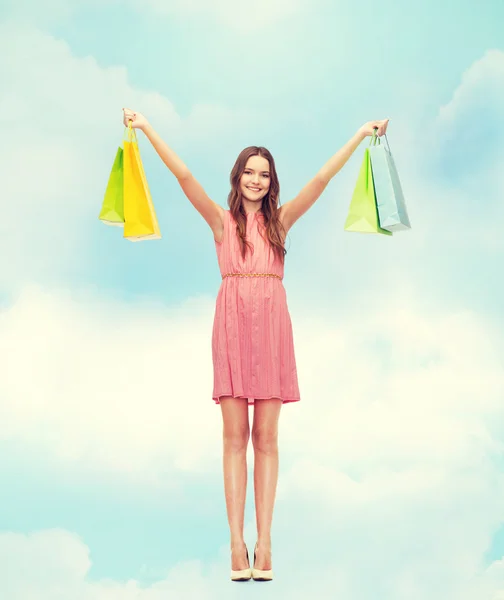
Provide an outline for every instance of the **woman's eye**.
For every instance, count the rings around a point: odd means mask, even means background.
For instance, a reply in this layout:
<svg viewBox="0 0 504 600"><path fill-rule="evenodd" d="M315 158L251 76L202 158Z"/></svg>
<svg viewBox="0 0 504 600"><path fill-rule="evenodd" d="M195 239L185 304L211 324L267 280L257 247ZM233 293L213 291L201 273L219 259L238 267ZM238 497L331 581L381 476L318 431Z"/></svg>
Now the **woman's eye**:
<svg viewBox="0 0 504 600"><path fill-rule="evenodd" d="M252 175L252 172L247 170L243 172L245 173L244 174L248 175ZM267 173L261 175L264 177L267 178L271 177L268 175L270 174L265 174Z"/></svg>

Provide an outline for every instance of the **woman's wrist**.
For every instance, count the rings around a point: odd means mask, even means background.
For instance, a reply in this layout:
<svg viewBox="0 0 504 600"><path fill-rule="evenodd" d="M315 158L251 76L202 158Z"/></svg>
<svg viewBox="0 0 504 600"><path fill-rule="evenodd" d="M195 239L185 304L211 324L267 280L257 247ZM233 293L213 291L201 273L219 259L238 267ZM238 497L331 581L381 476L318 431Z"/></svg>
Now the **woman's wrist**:
<svg viewBox="0 0 504 600"><path fill-rule="evenodd" d="M145 134L147 135L149 132L153 131L151 124L148 122L145 123L145 124L140 127L141 131Z"/></svg>
<svg viewBox="0 0 504 600"><path fill-rule="evenodd" d="M363 141L367 136L367 134L365 130L364 132L364 128L359 128L359 129L355 135L355 137L358 141L359 143Z"/></svg>

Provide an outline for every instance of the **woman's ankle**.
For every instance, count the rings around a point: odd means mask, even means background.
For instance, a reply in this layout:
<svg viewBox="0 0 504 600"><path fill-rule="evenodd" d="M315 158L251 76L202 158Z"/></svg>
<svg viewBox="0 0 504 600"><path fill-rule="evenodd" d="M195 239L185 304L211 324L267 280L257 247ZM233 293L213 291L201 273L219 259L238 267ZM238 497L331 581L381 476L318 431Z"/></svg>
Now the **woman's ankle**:
<svg viewBox="0 0 504 600"><path fill-rule="evenodd" d="M231 549L237 552L240 551L247 549L246 548L245 540L237 538L239 539L231 539Z"/></svg>
<svg viewBox="0 0 504 600"><path fill-rule="evenodd" d="M270 550L271 548L271 539L270 535L265 537L261 537L263 538L258 537L256 543L256 547L261 550Z"/></svg>

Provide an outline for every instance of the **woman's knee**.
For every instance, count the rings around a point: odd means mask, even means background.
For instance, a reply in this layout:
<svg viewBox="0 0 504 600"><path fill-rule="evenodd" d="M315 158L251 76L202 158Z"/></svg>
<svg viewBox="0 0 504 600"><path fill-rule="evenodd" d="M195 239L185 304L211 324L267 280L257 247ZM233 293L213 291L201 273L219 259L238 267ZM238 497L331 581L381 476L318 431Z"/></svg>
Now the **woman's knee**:
<svg viewBox="0 0 504 600"><path fill-rule="evenodd" d="M276 428L254 427L252 433L252 442L255 450L265 454L275 454L278 450L278 433Z"/></svg>
<svg viewBox="0 0 504 600"><path fill-rule="evenodd" d="M223 437L225 449L228 449L233 452L239 452L246 450L250 435L250 431L247 399L228 397L221 398L221 407L223 418Z"/></svg>
<svg viewBox="0 0 504 600"><path fill-rule="evenodd" d="M244 426L242 427L234 427L224 428L223 437L225 449L234 452L241 452L246 451L250 436L250 432L249 427Z"/></svg>

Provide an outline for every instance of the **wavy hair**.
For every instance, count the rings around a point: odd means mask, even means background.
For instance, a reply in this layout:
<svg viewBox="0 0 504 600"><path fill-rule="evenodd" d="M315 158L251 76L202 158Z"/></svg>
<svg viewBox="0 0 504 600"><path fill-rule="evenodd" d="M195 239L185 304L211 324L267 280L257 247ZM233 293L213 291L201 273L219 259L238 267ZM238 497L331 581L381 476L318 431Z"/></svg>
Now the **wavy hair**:
<svg viewBox="0 0 504 600"><path fill-rule="evenodd" d="M247 216L242 201L242 194L240 188L240 180L249 158L253 156L259 156L268 160L270 169L270 187L262 202L262 211L264 218L264 230L268 241L276 257L283 263L287 252L285 248L285 230L279 219L279 199L280 187L273 157L265 147L251 146L241 151L231 172L230 178L231 190L228 196L228 204L231 213L236 223L236 230L240 245L242 258L245 258L247 247L253 251L253 247L246 237L246 228Z"/></svg>

